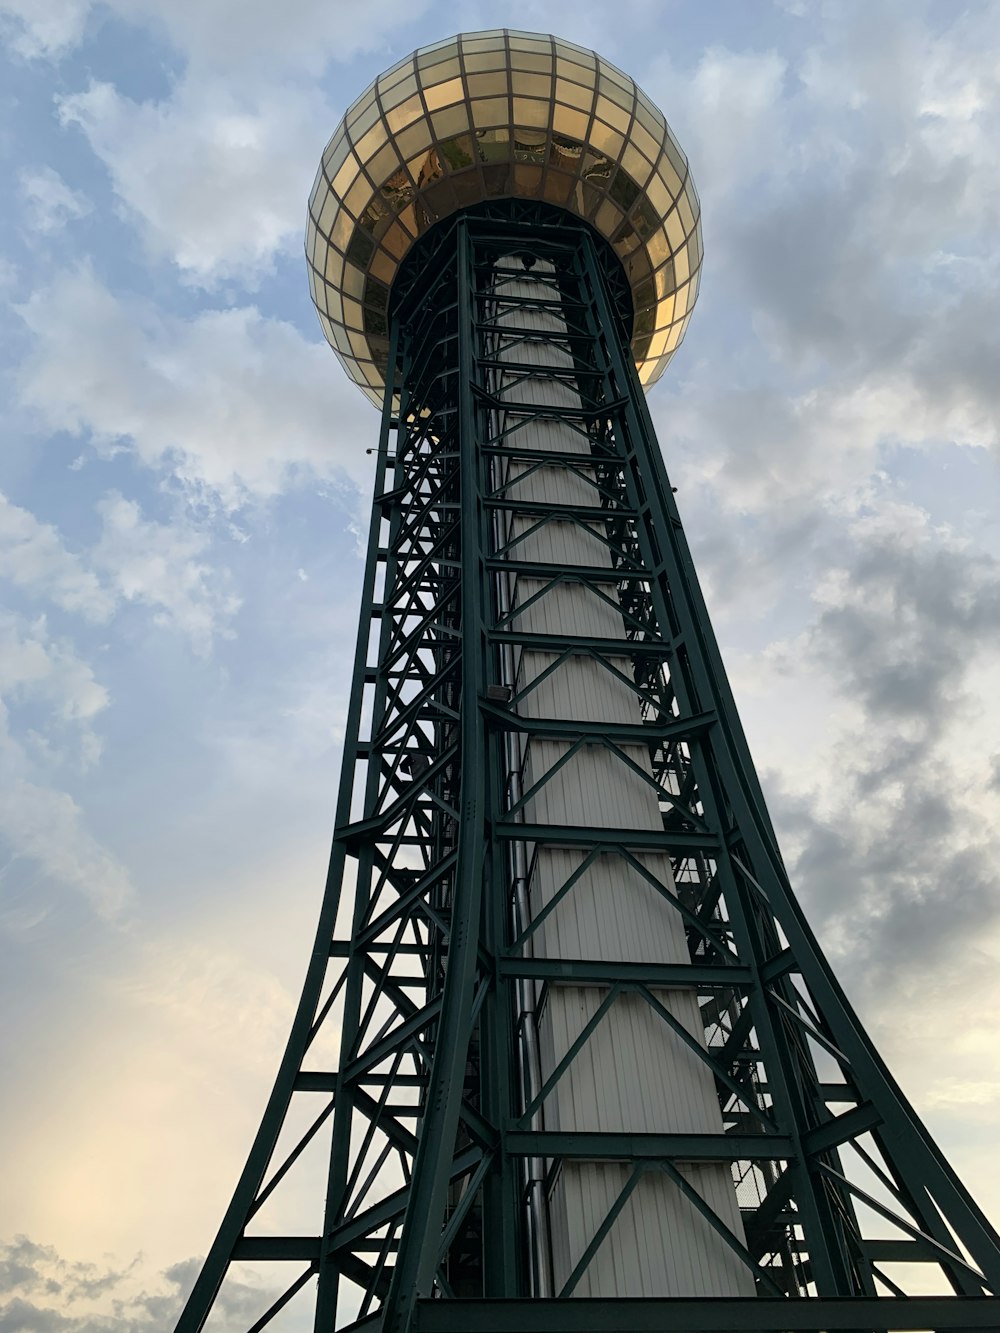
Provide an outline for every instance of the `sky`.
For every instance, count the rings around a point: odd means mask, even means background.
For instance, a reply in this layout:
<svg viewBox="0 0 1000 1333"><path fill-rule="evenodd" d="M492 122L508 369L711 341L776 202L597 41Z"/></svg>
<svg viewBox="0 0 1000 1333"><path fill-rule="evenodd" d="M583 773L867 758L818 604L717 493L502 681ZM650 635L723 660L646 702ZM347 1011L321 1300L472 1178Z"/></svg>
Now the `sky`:
<svg viewBox="0 0 1000 1333"><path fill-rule="evenodd" d="M304 0L0 0L0 393L4 431L0 468L0 1106L0 1333L140 1333L169 1326L228 1201L270 1087L307 961L328 853L360 589L377 415L335 364L309 303L302 249L306 201L321 151L347 105L387 65L458 30L505 26L554 33L593 47L631 74L662 108L690 159L703 204L706 256L701 297L687 339L649 403L793 882L850 996L907 1094L994 1222L1000 1223L1000 967L1000 374L1000 172L1000 6L951 0L513 0L509 3ZM236 1284L217 1326L233 1330L256 1293Z"/></svg>

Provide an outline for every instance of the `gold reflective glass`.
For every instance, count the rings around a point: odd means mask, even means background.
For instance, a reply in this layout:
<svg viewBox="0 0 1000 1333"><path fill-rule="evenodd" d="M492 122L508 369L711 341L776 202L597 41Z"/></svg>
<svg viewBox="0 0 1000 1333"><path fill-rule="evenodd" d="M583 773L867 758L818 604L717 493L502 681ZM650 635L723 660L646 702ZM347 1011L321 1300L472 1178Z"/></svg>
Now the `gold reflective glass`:
<svg viewBox="0 0 1000 1333"><path fill-rule="evenodd" d="M663 157L657 165L657 174L663 182L665 187L672 198L676 198L682 190L683 182L682 178L673 165L667 158Z"/></svg>
<svg viewBox="0 0 1000 1333"><path fill-rule="evenodd" d="M424 114L422 101L419 95L413 95L392 109L386 112L385 120L391 132L397 133L416 120Z"/></svg>
<svg viewBox="0 0 1000 1333"><path fill-rule="evenodd" d="M556 82L556 99L560 102L589 112L593 104L593 92L592 88L572 83L560 78Z"/></svg>
<svg viewBox="0 0 1000 1333"><path fill-rule="evenodd" d="M528 99L515 96L513 100L513 118L517 125L539 128L548 126L550 118L551 104L545 100Z"/></svg>
<svg viewBox="0 0 1000 1333"><path fill-rule="evenodd" d="M472 106L474 125L484 128L508 123L509 111L509 105L506 98L490 98L476 101Z"/></svg>
<svg viewBox="0 0 1000 1333"><path fill-rule="evenodd" d="M428 111L434 111L451 105L463 99L465 94L461 77L457 77L425 89L424 96Z"/></svg>
<svg viewBox="0 0 1000 1333"><path fill-rule="evenodd" d="M358 159L363 163L367 163L376 150L384 145L387 139L387 134L384 124L381 120L359 139L355 141L355 152Z"/></svg>
<svg viewBox="0 0 1000 1333"><path fill-rule="evenodd" d="M464 62L467 73L472 73L482 71L488 71L507 68L504 50L492 51L464 54Z"/></svg>
<svg viewBox="0 0 1000 1333"><path fill-rule="evenodd" d="M399 63L377 81L386 111L384 124L371 88L356 101L323 152L323 167L311 192L306 251L317 272L309 279L324 331L357 383L377 402L388 355L384 299L414 238L437 219L482 199L511 194L545 199L593 222L626 264L636 312L632 345L644 385L656 381L684 331L697 290L702 250L697 194L687 179L687 162L658 111L624 74L573 44L532 35L497 32L438 43ZM352 332L349 340L338 329L341 318Z"/></svg>
<svg viewBox="0 0 1000 1333"><path fill-rule="evenodd" d="M597 100L596 113L600 118L622 134L628 129L631 118L630 112L612 102L601 94Z"/></svg>
<svg viewBox="0 0 1000 1333"><path fill-rule="evenodd" d="M351 154L343 163L336 175L332 178L331 185L333 194L339 198L343 198L351 182L356 179L360 171L360 162Z"/></svg>
<svg viewBox="0 0 1000 1333"><path fill-rule="evenodd" d="M552 57L550 53L542 54L535 54L523 52L519 52L514 55L513 65L515 70L534 73L550 74L552 69Z"/></svg>
<svg viewBox="0 0 1000 1333"><path fill-rule="evenodd" d="M439 139L452 137L469 129L468 104L463 103L440 112L436 112L431 118L435 135Z"/></svg>
<svg viewBox="0 0 1000 1333"><path fill-rule="evenodd" d="M383 112L387 112L407 100L417 91L418 83L415 75L411 74L398 82L392 87L386 90L380 89L380 99L382 104Z"/></svg>
<svg viewBox="0 0 1000 1333"><path fill-rule="evenodd" d="M617 159L624 145L624 135L601 121L595 119L588 134L588 142L603 153L613 159Z"/></svg>
<svg viewBox="0 0 1000 1333"><path fill-rule="evenodd" d="M506 94L508 88L507 75L505 71L495 73L468 75L469 96L472 100Z"/></svg>
<svg viewBox="0 0 1000 1333"><path fill-rule="evenodd" d="M562 135L574 140L583 140L586 136L590 119L589 114L582 111L575 110L556 104L553 110L552 126L555 134ZM558 148L563 152L567 152L567 145L554 145L554 151ZM571 151L575 151L579 157L579 153L575 147Z"/></svg>
<svg viewBox="0 0 1000 1333"><path fill-rule="evenodd" d="M528 74L515 70L512 75L512 91L515 96L541 98L549 99L551 92L551 78L537 74Z"/></svg>
<svg viewBox="0 0 1000 1333"><path fill-rule="evenodd" d="M404 160L408 160L418 153L424 151L431 145L431 130L426 120L422 120L395 136L395 142Z"/></svg>

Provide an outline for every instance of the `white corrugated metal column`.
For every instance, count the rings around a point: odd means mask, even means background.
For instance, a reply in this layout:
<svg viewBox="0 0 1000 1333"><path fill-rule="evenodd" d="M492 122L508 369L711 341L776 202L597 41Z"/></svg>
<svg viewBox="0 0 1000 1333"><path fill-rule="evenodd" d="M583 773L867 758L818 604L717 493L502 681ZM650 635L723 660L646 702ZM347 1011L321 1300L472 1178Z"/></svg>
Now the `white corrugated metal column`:
<svg viewBox="0 0 1000 1333"><path fill-rule="evenodd" d="M714 1081L706 1065L677 1037L642 997L628 993L617 998L543 1105L544 1128L552 1130L722 1133L722 1121ZM652 1169L643 1176L573 1292L580 1296L752 1296L754 1280L738 1256L663 1173ZM635 962L688 962L689 957L680 915L645 879L618 857L602 857L592 865L534 933L536 956ZM524 807L525 822L658 830L663 825L652 785L605 747L588 746L569 759ZM615 1162L566 1163L549 1202L554 1287L557 1295L628 1180L630 1168ZM521 701L518 711L529 716L636 724L641 720L637 695L592 657L574 656L565 661ZM520 447L582 456L579 466L512 464L509 499L591 507L597 502L587 438L565 421L524 418L511 439ZM626 639L622 614L579 582L559 582L527 606L548 580L521 575L507 579L511 606L525 606L515 622L517 629ZM594 528L556 518L538 528L538 517L513 514L506 538L522 537L509 553L512 560L610 567L610 554ZM551 985L538 1020L541 1078L547 1078L609 993L597 986ZM536 916L585 858L578 850L539 847L527 887L530 913ZM743 1234L730 1167L723 1163L685 1166L682 1173L739 1238ZM495 389L511 403L579 407L578 391L566 378L524 377L501 371ZM507 351L497 348L497 359L559 370L573 367L565 342L510 340ZM568 742L534 739L524 755L523 788L526 792L567 752ZM564 335L563 317L556 310L520 306L500 315L499 324ZM705 1039L694 991L658 990L656 996L699 1042ZM552 665L553 655L525 650L514 663L519 691ZM502 280L501 295L539 297L539 278L552 269L540 262L524 280ZM657 853L643 861L659 882L672 887L670 859ZM646 748L631 747L625 752L642 773L652 776ZM631 676L625 645L617 669ZM515 411L506 413L507 428L518 419ZM504 267L521 263L512 255Z"/></svg>

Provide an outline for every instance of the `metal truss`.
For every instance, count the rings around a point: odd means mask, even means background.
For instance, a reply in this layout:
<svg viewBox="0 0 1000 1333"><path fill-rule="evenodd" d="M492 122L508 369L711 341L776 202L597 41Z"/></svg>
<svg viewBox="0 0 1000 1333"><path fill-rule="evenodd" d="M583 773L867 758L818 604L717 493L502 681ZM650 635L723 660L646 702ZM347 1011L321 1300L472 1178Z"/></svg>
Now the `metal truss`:
<svg viewBox="0 0 1000 1333"><path fill-rule="evenodd" d="M354 1327L396 1333L713 1330L938 1330L1000 1327L1000 1240L923 1128L875 1051L821 953L790 888L719 655L641 389L627 352L614 285L621 265L585 225L530 203L507 202L465 213L431 230L396 281L390 362L399 372L383 412L361 621L329 878L307 980L275 1086L235 1195L177 1329L201 1330L231 1263L274 1264L282 1294L248 1328L255 1333L312 1294L316 1333ZM723 1116L722 1134L608 1133L545 1129L545 1102L602 1019L623 996L638 997L711 1069ZM754 1275L757 1299L567 1300L645 1174L663 1172ZM690 961L629 963L533 956L534 934L590 866L626 862L683 918ZM583 750L598 747L632 773L636 746L648 753L662 829L598 829L527 822L524 756L543 738L565 747L536 788ZM546 1280L544 1202L567 1161L625 1162L625 1187L560 1291ZM581 655L626 684L638 703L634 725L526 716L520 706L542 677L524 683L512 665L529 648L559 664ZM499 348L506 376L541 374L527 350L536 327L517 311L559 309L581 407L545 408L495 393ZM543 1083L526 1068L525 999L564 985L599 988L597 1014ZM502 590L511 577L530 578L535 598L568 583L618 610L625 640L526 630ZM602 565L554 566L527 559L511 521L521 533L555 522L585 525L610 555ZM303 1236L257 1225L308 1153L324 1162L312 1230ZM538 917L518 916L516 892L543 848L577 849L576 867ZM574 468L591 493L589 504L531 504L510 484L511 468ZM696 1162L729 1163L744 1228L737 1236L691 1185L683 1169ZM523 450L522 422L548 412L587 440L588 457ZM673 987L697 993L706 1041L695 1041L660 998ZM280 1140L299 1104L311 1109L293 1142ZM312 1055L332 1028L340 1056L324 1063ZM670 854L672 884L650 870L651 852Z"/></svg>

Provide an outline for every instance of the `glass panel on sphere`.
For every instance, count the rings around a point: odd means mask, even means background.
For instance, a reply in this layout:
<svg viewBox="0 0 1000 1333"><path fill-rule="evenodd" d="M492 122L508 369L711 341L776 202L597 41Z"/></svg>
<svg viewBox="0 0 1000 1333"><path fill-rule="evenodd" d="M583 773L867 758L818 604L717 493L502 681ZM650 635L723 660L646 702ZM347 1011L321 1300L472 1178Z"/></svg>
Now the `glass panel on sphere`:
<svg viewBox="0 0 1000 1333"><path fill-rule="evenodd" d="M409 248L412 242L411 238L397 221L391 225L381 239L381 246L397 261L401 260Z"/></svg>
<svg viewBox="0 0 1000 1333"><path fill-rule="evenodd" d="M387 139L385 124L380 120L377 124L370 129L356 142L355 151L357 158L363 163L367 163L372 156L386 143Z"/></svg>
<svg viewBox="0 0 1000 1333"><path fill-rule="evenodd" d="M676 252L684 244L685 232L676 207L665 217L664 224L668 242L672 251Z"/></svg>
<svg viewBox="0 0 1000 1333"><path fill-rule="evenodd" d="M666 189L673 199L677 198L683 189L683 179L669 159L665 155L657 165L657 174L663 182Z"/></svg>
<svg viewBox="0 0 1000 1333"><path fill-rule="evenodd" d="M690 275L690 255L688 247L685 245L680 248L674 256L674 263L676 279L678 283L686 282Z"/></svg>
<svg viewBox="0 0 1000 1333"><path fill-rule="evenodd" d="M354 218L359 218L370 200L372 193L372 186L365 176L360 176L351 186L344 199L344 206Z"/></svg>
<svg viewBox="0 0 1000 1333"><path fill-rule="evenodd" d="M326 287L325 291L326 297L326 306L331 319L341 322L343 321L343 306L342 299L338 290L334 287Z"/></svg>
<svg viewBox="0 0 1000 1333"><path fill-rule="evenodd" d="M332 180L332 190L338 199L343 199L352 182L355 181L361 170L361 163L351 154L345 160Z"/></svg>
<svg viewBox="0 0 1000 1333"><path fill-rule="evenodd" d="M332 180L335 176L351 151L351 145L344 134L338 133L331 140L324 154L323 163L327 176Z"/></svg>
<svg viewBox="0 0 1000 1333"><path fill-rule="evenodd" d="M658 330L673 323L676 316L676 295L671 293L666 295L657 303L656 316Z"/></svg>
<svg viewBox="0 0 1000 1333"><path fill-rule="evenodd" d="M341 209L336 216L331 234L331 241L342 251L346 250L347 244L353 230L354 222L349 213Z"/></svg>
<svg viewBox="0 0 1000 1333"><path fill-rule="evenodd" d="M554 133L565 136L568 140L583 142L586 138L591 116L585 112L569 108L557 103L554 107L552 124Z"/></svg>
<svg viewBox="0 0 1000 1333"><path fill-rule="evenodd" d="M588 132L588 142L595 148L612 160L616 161L624 145L624 138L623 134L599 120L595 119Z"/></svg>
<svg viewBox="0 0 1000 1333"><path fill-rule="evenodd" d="M446 167L454 173L472 165L478 156L475 150L471 136L467 134L461 134L450 139L442 141L438 146L439 153Z"/></svg>
<svg viewBox="0 0 1000 1333"><path fill-rule="evenodd" d="M593 69L595 65L595 56L593 51L577 45L563 38L556 38L556 48L558 56Z"/></svg>
<svg viewBox="0 0 1000 1333"><path fill-rule="evenodd" d="M687 192L684 190L678 200L677 207L681 222L684 229L685 235L689 235L693 228L695 218Z"/></svg>
<svg viewBox="0 0 1000 1333"><path fill-rule="evenodd" d="M651 162L655 162L660 155L661 143L637 121L631 126L630 137L635 147Z"/></svg>
<svg viewBox="0 0 1000 1333"><path fill-rule="evenodd" d="M576 212L580 211L577 196L577 188L578 182L575 176L571 175L564 171L554 170L550 168L546 175L543 190L544 198L550 202ZM553 161L555 161L555 151L553 147Z"/></svg>
<svg viewBox="0 0 1000 1333"><path fill-rule="evenodd" d="M383 88L380 84L379 93L384 113L400 104L417 92L418 82L415 74L411 73L401 79L390 88Z"/></svg>
<svg viewBox="0 0 1000 1333"><path fill-rule="evenodd" d="M559 102L589 113L593 105L593 88L571 83L563 79L556 79L555 97Z"/></svg>
<svg viewBox="0 0 1000 1333"><path fill-rule="evenodd" d="M404 130L395 136L395 142L404 160L408 160L420 153L425 152L429 149L432 141L432 134L430 125L424 118L420 121Z"/></svg>
<svg viewBox="0 0 1000 1333"><path fill-rule="evenodd" d="M324 235L329 236L332 223L338 209L337 201L328 191L316 223L318 228Z"/></svg>
<svg viewBox="0 0 1000 1333"><path fill-rule="evenodd" d="M663 117L657 114L649 101L641 92L637 90L637 102L635 110L636 118L639 123L651 136L659 147L665 135L665 131Z"/></svg>
<svg viewBox="0 0 1000 1333"><path fill-rule="evenodd" d="M490 74L469 74L468 79L469 98L473 100L507 94L508 84L506 70Z"/></svg>
<svg viewBox="0 0 1000 1333"><path fill-rule="evenodd" d="M473 121L476 126L484 128L508 123L509 105L506 98L486 98L475 101L472 105Z"/></svg>
<svg viewBox="0 0 1000 1333"><path fill-rule="evenodd" d="M552 66L552 58L550 53L542 54L536 54L525 52L518 52L513 55L512 62L515 70L532 73L551 74Z"/></svg>
<svg viewBox="0 0 1000 1333"><path fill-rule="evenodd" d="M355 359L359 359L365 355L368 351L367 342L362 332L354 332L350 325L348 334L351 351Z"/></svg>
<svg viewBox="0 0 1000 1333"><path fill-rule="evenodd" d="M463 51L476 52L500 50L505 51L506 45L501 31L497 29L495 33L473 38L463 38L462 45Z"/></svg>
<svg viewBox="0 0 1000 1333"><path fill-rule="evenodd" d="M663 146L665 155L680 178L684 179L687 174L687 161L668 128L667 136Z"/></svg>
<svg viewBox="0 0 1000 1333"><path fill-rule="evenodd" d="M357 108L348 120L348 128L351 138L356 142L380 117L380 111L374 96L362 106Z"/></svg>
<svg viewBox="0 0 1000 1333"><path fill-rule="evenodd" d="M407 74L413 72L413 58L411 54L388 68L377 80L379 88L390 85L396 82Z"/></svg>
<svg viewBox="0 0 1000 1333"><path fill-rule="evenodd" d="M646 193L649 204L657 219L662 218L672 205L673 200L670 194L658 173L654 173L646 186Z"/></svg>
<svg viewBox="0 0 1000 1333"><path fill-rule="evenodd" d="M426 48L420 51L417 56L417 69L422 71L432 68L437 69L441 64L454 61L457 68L458 54L458 43L453 40L444 43L436 48Z"/></svg>
<svg viewBox="0 0 1000 1333"><path fill-rule="evenodd" d="M552 49L550 39L535 34L525 33L516 33L512 31L509 35L509 45L512 52L548 52ZM513 62L516 63L516 56Z"/></svg>
<svg viewBox="0 0 1000 1333"><path fill-rule="evenodd" d="M429 111L434 111L451 105L462 100L465 95L462 79L457 76L446 81L424 88L424 98Z"/></svg>
<svg viewBox="0 0 1000 1333"><path fill-rule="evenodd" d="M504 68L506 64L506 57L504 49L467 54L463 56L466 73L495 70Z"/></svg>
<svg viewBox="0 0 1000 1333"><path fill-rule="evenodd" d="M616 230L622 220L622 213L611 201L605 200L596 211L594 222L597 228L608 239Z"/></svg>
<svg viewBox="0 0 1000 1333"><path fill-rule="evenodd" d="M360 300L345 295L343 296L344 316L344 321L347 328L361 330L363 326L363 308ZM363 286L363 276L350 265L345 265L345 287L348 280L353 280L355 273L360 281L360 285Z"/></svg>
<svg viewBox="0 0 1000 1333"><path fill-rule="evenodd" d="M435 136L439 140L453 137L464 132L469 129L468 107L464 102L443 111L435 112L431 118Z"/></svg>
<svg viewBox="0 0 1000 1333"><path fill-rule="evenodd" d="M602 57L600 61L600 72L602 77L607 78L610 82L615 83L628 92L630 100L634 93L636 86L631 78L615 66Z"/></svg>
<svg viewBox="0 0 1000 1333"><path fill-rule="evenodd" d="M515 124L537 128L547 127L550 121L551 103L545 100L513 97L513 117Z"/></svg>
<svg viewBox="0 0 1000 1333"><path fill-rule="evenodd" d="M483 198L483 186L478 172L467 169L452 178L452 182L459 208L479 203Z"/></svg>
<svg viewBox="0 0 1000 1333"><path fill-rule="evenodd" d="M556 68L557 76L572 82L592 89L596 84L596 77L593 69L587 68L560 57L556 62Z"/></svg>
<svg viewBox="0 0 1000 1333"><path fill-rule="evenodd" d="M387 112L385 118L391 133L397 133L424 115L422 101L418 95L414 95Z"/></svg>
<svg viewBox="0 0 1000 1333"><path fill-rule="evenodd" d="M624 136L624 132L628 129L631 119L630 113L613 103L603 96L598 96L595 113L604 121Z"/></svg>
<svg viewBox="0 0 1000 1333"><path fill-rule="evenodd" d="M367 164L367 170L373 181L380 185L399 170L400 164L398 156L392 143L388 143L377 152Z"/></svg>
<svg viewBox="0 0 1000 1333"><path fill-rule="evenodd" d="M634 99L632 89L623 87L609 78L602 67L601 75L599 81L599 91L602 97L606 97L618 106L628 111L630 117Z"/></svg>
<svg viewBox="0 0 1000 1333"><path fill-rule="evenodd" d="M549 98L551 94L551 79L543 75L524 73L515 70L512 75L512 91L515 97Z"/></svg>
<svg viewBox="0 0 1000 1333"><path fill-rule="evenodd" d="M645 158L630 141L625 145L622 157L622 165L636 184L643 188L652 172L652 163Z"/></svg>
<svg viewBox="0 0 1000 1333"><path fill-rule="evenodd" d="M541 187L542 169L538 166L519 163L515 164L513 173L514 177L515 192L518 196L527 197L533 197L537 195Z"/></svg>
<svg viewBox="0 0 1000 1333"><path fill-rule="evenodd" d="M510 152L510 136L507 128L478 131L476 135L476 139L480 157L483 161L492 162L507 160Z"/></svg>
<svg viewBox="0 0 1000 1333"><path fill-rule="evenodd" d="M658 228L646 238L646 248L653 266L657 267L665 262L670 253L667 237L662 228Z"/></svg>

